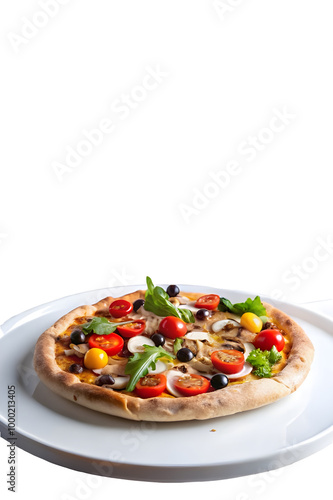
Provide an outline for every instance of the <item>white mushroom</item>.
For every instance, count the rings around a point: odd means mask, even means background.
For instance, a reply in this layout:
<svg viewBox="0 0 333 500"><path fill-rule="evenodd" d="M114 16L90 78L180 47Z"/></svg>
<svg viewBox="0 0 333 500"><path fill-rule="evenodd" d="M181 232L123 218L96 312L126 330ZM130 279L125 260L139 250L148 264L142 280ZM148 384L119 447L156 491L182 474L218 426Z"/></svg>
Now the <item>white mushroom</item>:
<svg viewBox="0 0 333 500"><path fill-rule="evenodd" d="M157 360L156 364L156 368L154 369L148 369L148 372L151 374L156 374L161 373L167 370L168 367L167 367L166 363L162 362L161 360Z"/></svg>
<svg viewBox="0 0 333 500"><path fill-rule="evenodd" d="M183 396L175 387L175 382L184 375L178 370L169 370L166 374L167 382L166 387L169 393L176 397L183 397Z"/></svg>
<svg viewBox="0 0 333 500"><path fill-rule="evenodd" d="M185 334L184 338L186 339L195 340L210 340L210 336L208 332L200 331L193 331Z"/></svg>
<svg viewBox="0 0 333 500"><path fill-rule="evenodd" d="M139 352L144 352L144 348L143 345L145 344L151 346L155 346L154 342L149 338L141 335L137 335L137 336L130 338L127 345L128 350L132 353Z"/></svg>
<svg viewBox="0 0 333 500"><path fill-rule="evenodd" d="M217 333L224 329L228 326L228 328L234 328L242 326L236 321L232 319L223 319L225 320L220 320L213 323L212 328L213 332Z"/></svg>

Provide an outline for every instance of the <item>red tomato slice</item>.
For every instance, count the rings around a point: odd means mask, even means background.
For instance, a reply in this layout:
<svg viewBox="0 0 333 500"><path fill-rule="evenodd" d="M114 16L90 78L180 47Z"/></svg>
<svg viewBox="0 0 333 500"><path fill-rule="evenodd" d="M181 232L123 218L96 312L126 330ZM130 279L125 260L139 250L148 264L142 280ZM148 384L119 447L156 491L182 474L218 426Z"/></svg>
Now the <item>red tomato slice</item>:
<svg viewBox="0 0 333 500"><path fill-rule="evenodd" d="M226 374L232 374L240 372L243 368L245 360L243 353L237 350L233 349L228 350L227 349L223 350L214 351L211 355L211 360L215 368Z"/></svg>
<svg viewBox="0 0 333 500"><path fill-rule="evenodd" d="M197 308L204 308L210 310L217 308L220 302L220 298L218 295L212 294L208 294L210 295L205 295L201 297L196 301L195 306Z"/></svg>
<svg viewBox="0 0 333 500"><path fill-rule="evenodd" d="M262 350L270 350L274 345L278 351L282 351L285 345L285 340L283 336L279 330L275 329L269 329L263 330L257 334L253 342L256 349L260 348Z"/></svg>
<svg viewBox="0 0 333 500"><path fill-rule="evenodd" d="M167 316L160 321L159 328L159 332L165 336L169 338L173 339L184 336L187 332L187 327L185 322L179 318L172 316Z"/></svg>
<svg viewBox="0 0 333 500"><path fill-rule="evenodd" d="M208 391L210 385L210 381L204 377L196 374L188 374L182 377L175 381L174 386L179 392L185 396L192 396L204 393Z"/></svg>
<svg viewBox="0 0 333 500"><path fill-rule="evenodd" d="M104 350L108 356L113 356L117 354L122 350L124 343L123 338L115 333L111 333L108 335L100 335L94 334L90 337L88 341L90 348L98 348Z"/></svg>
<svg viewBox="0 0 333 500"><path fill-rule="evenodd" d="M145 329L146 324L144 320L138 320L132 322L125 325L122 325L118 327L117 328L118 333L122 335L122 336L126 338L130 338L138 335L144 331Z"/></svg>
<svg viewBox="0 0 333 500"><path fill-rule="evenodd" d="M111 303L109 307L109 311L112 316L116 318L119 318L128 315L133 309L133 304L126 300L120 299Z"/></svg>
<svg viewBox="0 0 333 500"><path fill-rule="evenodd" d="M166 376L162 373L157 374L148 374L140 379L136 384L135 391L138 396L142 398L147 398L159 396L166 388Z"/></svg>

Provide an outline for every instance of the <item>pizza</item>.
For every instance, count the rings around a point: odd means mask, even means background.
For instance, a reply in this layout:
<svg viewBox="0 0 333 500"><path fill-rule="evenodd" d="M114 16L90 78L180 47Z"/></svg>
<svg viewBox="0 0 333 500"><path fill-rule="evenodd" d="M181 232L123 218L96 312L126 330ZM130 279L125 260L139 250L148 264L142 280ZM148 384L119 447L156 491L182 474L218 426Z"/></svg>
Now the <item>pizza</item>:
<svg viewBox="0 0 333 500"><path fill-rule="evenodd" d="M34 367L41 381L52 391L76 404L104 413L132 420L161 421L201 420L229 415L254 409L274 402L294 392L302 383L309 372L314 354L312 342L298 324L286 314L268 303L262 302L259 296L234 304L228 299L213 293L190 293L181 291L177 285L169 285L166 290L156 285L147 276L147 290L139 290L121 297L107 297L95 304L80 306L66 314L40 336L36 344L34 356Z"/></svg>

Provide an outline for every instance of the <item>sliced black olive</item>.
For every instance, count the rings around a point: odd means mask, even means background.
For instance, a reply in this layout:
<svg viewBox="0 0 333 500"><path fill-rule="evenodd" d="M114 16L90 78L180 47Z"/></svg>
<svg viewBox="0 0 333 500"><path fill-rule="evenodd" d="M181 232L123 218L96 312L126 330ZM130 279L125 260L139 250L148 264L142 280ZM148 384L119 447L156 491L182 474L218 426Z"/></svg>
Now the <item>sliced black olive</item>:
<svg viewBox="0 0 333 500"><path fill-rule="evenodd" d="M180 290L178 286L176 285L169 285L166 291L169 296L169 297L173 297L177 296L180 292Z"/></svg>
<svg viewBox="0 0 333 500"><path fill-rule="evenodd" d="M204 309L199 309L196 313L196 318L199 320L203 320L207 319L210 315L211 314L209 310L202 308Z"/></svg>
<svg viewBox="0 0 333 500"><path fill-rule="evenodd" d="M133 304L133 308L136 313L140 307L144 305L145 301L142 299L137 299Z"/></svg>
<svg viewBox="0 0 333 500"><path fill-rule="evenodd" d="M70 365L69 370L71 373L75 374L79 374L83 372L83 367L79 364L73 363L75 364Z"/></svg>
<svg viewBox="0 0 333 500"><path fill-rule="evenodd" d="M188 362L192 360L194 356L194 353L189 349L185 347L186 348L182 348L177 351L177 359L182 362Z"/></svg>
<svg viewBox="0 0 333 500"><path fill-rule="evenodd" d="M221 389L227 386L229 382L229 380L227 376L221 373L216 373L211 379L211 385L215 390Z"/></svg>
<svg viewBox="0 0 333 500"><path fill-rule="evenodd" d="M114 378L110 375L102 375L96 379L96 385L100 386L105 385L113 385L115 382Z"/></svg>
<svg viewBox="0 0 333 500"><path fill-rule="evenodd" d="M151 336L151 339L154 343L156 347L163 346L165 342L165 338L162 334L158 333L156 333Z"/></svg>
<svg viewBox="0 0 333 500"><path fill-rule="evenodd" d="M86 338L84 333L80 329L76 329L74 330L73 330L70 336L71 342L76 345L84 343Z"/></svg>

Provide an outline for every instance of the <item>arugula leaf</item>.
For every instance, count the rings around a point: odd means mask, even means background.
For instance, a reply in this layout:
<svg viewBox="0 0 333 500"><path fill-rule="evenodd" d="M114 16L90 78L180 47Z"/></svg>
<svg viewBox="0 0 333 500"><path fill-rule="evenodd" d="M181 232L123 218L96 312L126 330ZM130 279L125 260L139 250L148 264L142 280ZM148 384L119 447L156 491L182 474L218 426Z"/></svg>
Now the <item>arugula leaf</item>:
<svg viewBox="0 0 333 500"><path fill-rule="evenodd" d="M147 284L147 289L145 297L144 309L153 313L159 316L173 316L177 317L181 319L187 323L196 322L192 312L190 310L177 308L169 301L169 297L162 287L154 286L151 278L147 276L146 280Z"/></svg>
<svg viewBox="0 0 333 500"><path fill-rule="evenodd" d="M179 337L175 339L174 344L174 354L177 354L178 351L181 347L184 340L184 339Z"/></svg>
<svg viewBox="0 0 333 500"><path fill-rule="evenodd" d="M237 303L233 304L227 299L222 297L219 304L218 309L223 312L228 311L232 313L240 316L246 312L251 312L259 316L266 316L267 312L262 303L259 296L256 296L255 299L248 298L244 303Z"/></svg>
<svg viewBox="0 0 333 500"><path fill-rule="evenodd" d="M107 318L103 317L94 317L91 321L86 323L82 325L82 330L85 335L93 332L99 335L108 335L116 330L117 327L124 324L128 324L133 322L133 320L129 321L121 322L110 322Z"/></svg>
<svg viewBox="0 0 333 500"><path fill-rule="evenodd" d="M260 349L255 349L251 351L246 360L249 363L256 369L252 373L260 377L264 377L268 378L272 376L271 367L283 357L277 350L275 346L273 346L270 351L263 351Z"/></svg>
<svg viewBox="0 0 333 500"><path fill-rule="evenodd" d="M134 390L136 384L141 377L145 376L148 372L149 368L156 369L156 360L162 357L166 357L173 360L175 356L166 351L161 347L151 346L144 344L144 352L140 353L136 352L133 356L130 357L126 365L125 370L125 374L130 375L130 380L126 388L129 392Z"/></svg>

